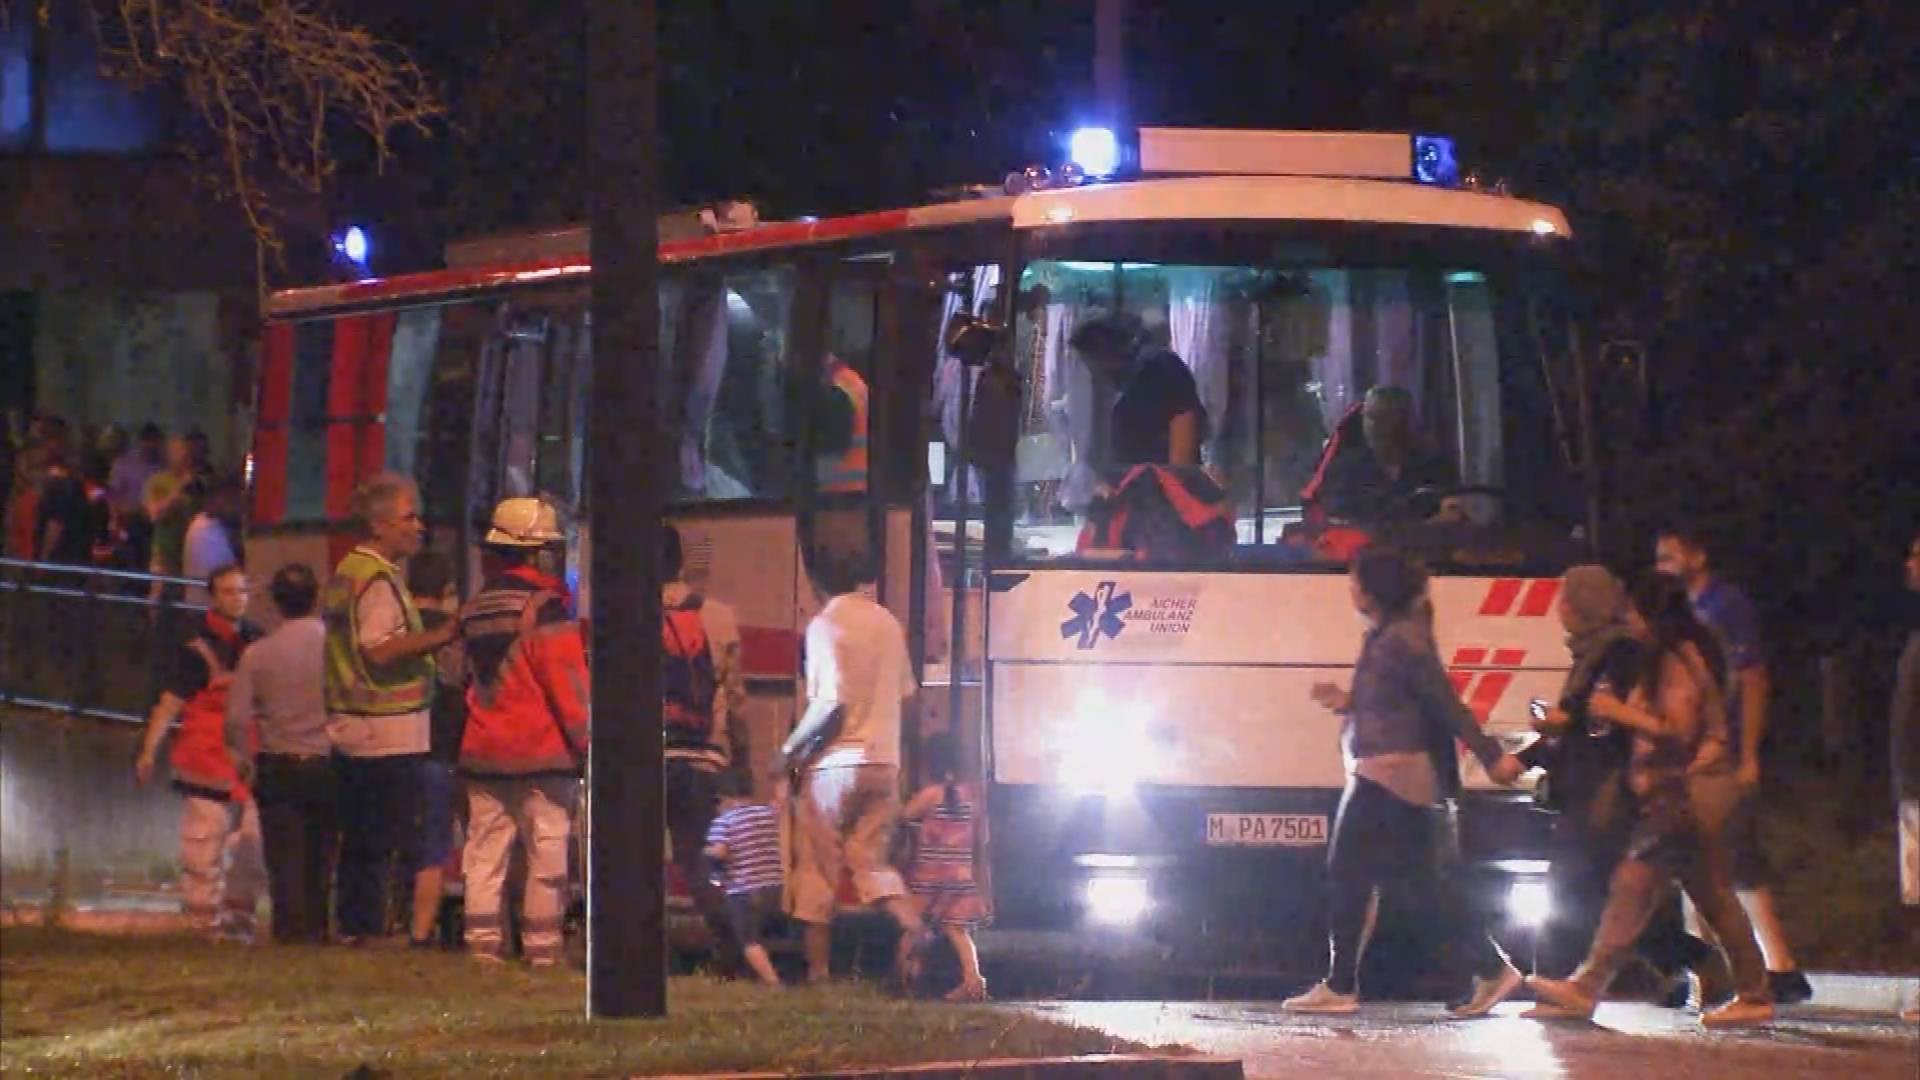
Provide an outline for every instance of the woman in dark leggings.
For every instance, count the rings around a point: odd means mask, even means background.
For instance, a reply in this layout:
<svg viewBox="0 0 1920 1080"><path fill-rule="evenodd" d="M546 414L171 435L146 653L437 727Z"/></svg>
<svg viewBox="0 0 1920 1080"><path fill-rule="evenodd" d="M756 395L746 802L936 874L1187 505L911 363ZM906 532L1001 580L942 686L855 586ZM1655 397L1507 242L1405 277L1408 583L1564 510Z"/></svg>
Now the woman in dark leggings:
<svg viewBox="0 0 1920 1080"><path fill-rule="evenodd" d="M1444 818L1439 806L1459 788L1455 740L1463 741L1499 783L1511 783L1521 770L1520 761L1504 753L1461 702L1436 654L1424 570L1398 551L1374 547L1357 556L1349 579L1354 606L1369 623L1349 692L1325 683L1314 686L1313 699L1343 716L1342 743L1349 770L1328 856L1331 963L1326 980L1284 1004L1296 1012L1348 1013L1358 1006L1358 974L1369 921L1381 889L1434 898L1431 912L1452 940L1459 942L1475 976L1470 998L1449 1010L1454 1016L1482 1016L1520 987L1522 977L1469 910L1449 874L1441 872Z"/></svg>
<svg viewBox="0 0 1920 1080"><path fill-rule="evenodd" d="M1731 854L1724 834L1731 778L1722 653L1711 633L1694 618L1684 587L1672 578L1648 577L1634 588L1629 625L1650 656L1634 686L1597 689L1587 705L1592 718L1630 730L1633 739L1627 779L1637 808L1625 855L1612 876L1607 904L1584 963L1568 981L1535 977L1527 982L1536 995L1562 1017L1588 1017L1676 878L1719 939L1734 973L1738 996L1733 1002L1702 1015L1708 1027L1764 1023L1774 1016L1765 968L1748 919L1734 892Z"/></svg>

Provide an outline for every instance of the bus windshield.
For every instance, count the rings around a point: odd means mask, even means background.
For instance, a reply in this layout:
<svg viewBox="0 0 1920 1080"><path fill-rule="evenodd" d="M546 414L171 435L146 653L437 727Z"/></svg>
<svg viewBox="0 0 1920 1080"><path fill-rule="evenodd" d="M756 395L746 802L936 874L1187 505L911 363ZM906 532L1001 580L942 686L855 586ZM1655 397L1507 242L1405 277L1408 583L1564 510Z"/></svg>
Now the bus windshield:
<svg viewBox="0 0 1920 1080"><path fill-rule="evenodd" d="M1015 565L1068 560L1130 559L1188 565L1338 566L1359 543L1385 538L1423 550L1434 563L1541 565L1571 558L1581 514L1553 421L1560 388L1536 290L1516 260L1418 257L1346 259L1322 251L1317 258L1253 262L1182 258L1036 258L1021 269L1011 360L1023 383L1003 562Z"/></svg>

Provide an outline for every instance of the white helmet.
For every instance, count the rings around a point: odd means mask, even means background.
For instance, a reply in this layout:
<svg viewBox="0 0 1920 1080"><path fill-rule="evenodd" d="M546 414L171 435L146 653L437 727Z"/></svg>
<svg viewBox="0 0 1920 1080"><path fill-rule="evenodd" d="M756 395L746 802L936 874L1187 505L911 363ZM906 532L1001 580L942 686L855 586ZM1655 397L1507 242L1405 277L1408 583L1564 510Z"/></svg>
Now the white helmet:
<svg viewBox="0 0 1920 1080"><path fill-rule="evenodd" d="M484 540L487 545L520 548L540 548L565 542L557 509L545 499L534 497L516 497L503 500L496 506L491 519L491 527Z"/></svg>

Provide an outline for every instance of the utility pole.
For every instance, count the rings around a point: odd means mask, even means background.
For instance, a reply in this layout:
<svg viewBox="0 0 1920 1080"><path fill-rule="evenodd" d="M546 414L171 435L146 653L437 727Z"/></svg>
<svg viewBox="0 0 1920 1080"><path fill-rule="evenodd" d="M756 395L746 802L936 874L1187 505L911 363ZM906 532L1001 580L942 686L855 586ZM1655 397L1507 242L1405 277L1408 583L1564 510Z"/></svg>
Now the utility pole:
<svg viewBox="0 0 1920 1080"><path fill-rule="evenodd" d="M659 432L655 387L658 366L656 166L657 148L655 0L590 0L588 19L588 135L593 381L587 472L591 529L592 637L592 738L589 773L588 928L588 1015L599 1019L666 1015L663 747L661 697L659 542L663 486L671 475Z"/></svg>
<svg viewBox="0 0 1920 1080"><path fill-rule="evenodd" d="M1126 0L1096 0L1094 76L1095 90L1102 121L1118 132L1127 122L1126 65Z"/></svg>

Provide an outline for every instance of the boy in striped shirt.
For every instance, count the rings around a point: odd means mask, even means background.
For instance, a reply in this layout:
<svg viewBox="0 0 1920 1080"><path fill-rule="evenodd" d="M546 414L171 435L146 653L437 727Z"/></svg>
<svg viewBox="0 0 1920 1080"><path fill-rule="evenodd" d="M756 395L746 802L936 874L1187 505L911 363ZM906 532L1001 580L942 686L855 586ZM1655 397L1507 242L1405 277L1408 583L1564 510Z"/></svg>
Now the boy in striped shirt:
<svg viewBox="0 0 1920 1080"><path fill-rule="evenodd" d="M705 853L716 868L737 937L749 967L765 985L776 987L781 985L762 940L769 922L782 912L783 877L777 813L772 806L752 800L744 778L737 774L727 779L721 801L721 813L715 818L707 837Z"/></svg>

